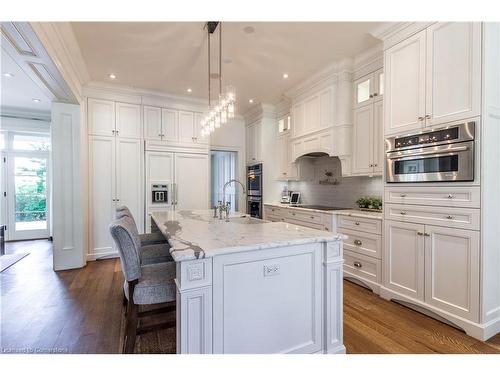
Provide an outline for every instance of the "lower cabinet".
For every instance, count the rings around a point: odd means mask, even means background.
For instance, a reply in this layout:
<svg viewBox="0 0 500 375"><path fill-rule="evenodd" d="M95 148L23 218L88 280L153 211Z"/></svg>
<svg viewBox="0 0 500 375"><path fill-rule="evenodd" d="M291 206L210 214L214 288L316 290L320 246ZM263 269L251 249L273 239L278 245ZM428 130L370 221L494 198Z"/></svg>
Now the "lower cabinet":
<svg viewBox="0 0 500 375"><path fill-rule="evenodd" d="M384 284L387 288L458 316L474 321L479 321L479 233L475 231L387 220L385 224L385 261Z"/></svg>

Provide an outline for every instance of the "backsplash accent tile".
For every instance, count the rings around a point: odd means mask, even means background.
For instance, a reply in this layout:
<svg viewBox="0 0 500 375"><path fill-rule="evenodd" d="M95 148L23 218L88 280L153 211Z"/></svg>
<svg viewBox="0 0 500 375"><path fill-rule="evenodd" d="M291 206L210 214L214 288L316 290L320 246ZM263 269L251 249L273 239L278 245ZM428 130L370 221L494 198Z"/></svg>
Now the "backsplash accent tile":
<svg viewBox="0 0 500 375"><path fill-rule="evenodd" d="M324 205L352 208L357 207L355 201L362 196L373 196L382 197L383 193L383 186L382 177L354 176L352 177L343 177L339 178L340 182L338 185L321 185L316 182L302 181L289 183L289 190L295 191L300 191L301 195L301 203L305 204Z"/></svg>

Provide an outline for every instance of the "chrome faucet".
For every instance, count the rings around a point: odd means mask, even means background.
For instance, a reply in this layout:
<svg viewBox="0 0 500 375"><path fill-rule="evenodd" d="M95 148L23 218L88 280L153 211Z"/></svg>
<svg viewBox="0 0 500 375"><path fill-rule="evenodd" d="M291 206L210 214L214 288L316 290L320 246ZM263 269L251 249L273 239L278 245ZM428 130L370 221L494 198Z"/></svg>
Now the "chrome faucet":
<svg viewBox="0 0 500 375"><path fill-rule="evenodd" d="M230 202L225 202L226 190L227 186L231 184L232 182L236 182L240 184L241 185L243 194L247 193L246 192L245 187L239 180L235 179L230 180L224 184L223 189L223 202L219 201L219 204L217 208L219 209L219 219L222 219L222 213L224 210L226 218L226 222L229 222L229 214L231 205Z"/></svg>

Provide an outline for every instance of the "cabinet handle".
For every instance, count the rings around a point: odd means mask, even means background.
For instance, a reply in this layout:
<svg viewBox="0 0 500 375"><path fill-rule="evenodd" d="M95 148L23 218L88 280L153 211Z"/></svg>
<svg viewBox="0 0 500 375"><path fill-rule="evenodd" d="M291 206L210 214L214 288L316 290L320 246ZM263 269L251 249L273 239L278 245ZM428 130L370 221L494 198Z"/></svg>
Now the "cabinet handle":
<svg viewBox="0 0 500 375"><path fill-rule="evenodd" d="M401 211L400 214L402 215L406 215L406 212L405 211Z"/></svg>
<svg viewBox="0 0 500 375"><path fill-rule="evenodd" d="M354 262L353 265L358 268L362 268L362 264L359 262Z"/></svg>
<svg viewBox="0 0 500 375"><path fill-rule="evenodd" d="M359 222L355 222L355 225L359 226L361 224Z"/></svg>
<svg viewBox="0 0 500 375"><path fill-rule="evenodd" d="M401 196L399 197L406 197L407 195L403 193L399 195Z"/></svg>
<svg viewBox="0 0 500 375"><path fill-rule="evenodd" d="M329 228L327 227L325 227L325 231L329 231Z"/></svg>
<svg viewBox="0 0 500 375"><path fill-rule="evenodd" d="M117 136L119 134L119 130L118 130L115 131Z"/></svg>
<svg viewBox="0 0 500 375"><path fill-rule="evenodd" d="M373 96L374 97L378 96L378 93L374 93Z"/></svg>
<svg viewBox="0 0 500 375"><path fill-rule="evenodd" d="M114 135L116 131L114 130L112 130L112 134Z"/></svg>
<svg viewBox="0 0 500 375"><path fill-rule="evenodd" d="M314 219L314 216L310 216L311 219Z"/></svg>
<svg viewBox="0 0 500 375"><path fill-rule="evenodd" d="M377 164L375 164L372 166L376 167L379 165Z"/></svg>
<svg viewBox="0 0 500 375"><path fill-rule="evenodd" d="M446 218L450 220L454 219L454 217L450 215L449 214Z"/></svg>
<svg viewBox="0 0 500 375"><path fill-rule="evenodd" d="M424 237L425 236L429 237L431 235L428 233L424 233Z"/></svg>
<svg viewBox="0 0 500 375"><path fill-rule="evenodd" d="M427 115L426 114L425 119L430 119L431 117L431 115Z"/></svg>
<svg viewBox="0 0 500 375"><path fill-rule="evenodd" d="M158 134L158 135L161 139L163 136L162 134Z"/></svg>
<svg viewBox="0 0 500 375"><path fill-rule="evenodd" d="M419 231L418 230L417 235L421 236L425 234L424 233Z"/></svg>
<svg viewBox="0 0 500 375"><path fill-rule="evenodd" d="M293 213L291 214L294 216L297 214Z"/></svg>
<svg viewBox="0 0 500 375"><path fill-rule="evenodd" d="M362 241L357 239L356 238L353 242L355 245L360 246L362 245Z"/></svg>
<svg viewBox="0 0 500 375"><path fill-rule="evenodd" d="M449 199L453 199L455 197L451 194L448 194L447 198Z"/></svg>
<svg viewBox="0 0 500 375"><path fill-rule="evenodd" d="M370 94L369 97L372 98L375 96L372 94Z"/></svg>
<svg viewBox="0 0 500 375"><path fill-rule="evenodd" d="M418 121L423 121L424 119L424 117L420 117L422 116L418 117Z"/></svg>

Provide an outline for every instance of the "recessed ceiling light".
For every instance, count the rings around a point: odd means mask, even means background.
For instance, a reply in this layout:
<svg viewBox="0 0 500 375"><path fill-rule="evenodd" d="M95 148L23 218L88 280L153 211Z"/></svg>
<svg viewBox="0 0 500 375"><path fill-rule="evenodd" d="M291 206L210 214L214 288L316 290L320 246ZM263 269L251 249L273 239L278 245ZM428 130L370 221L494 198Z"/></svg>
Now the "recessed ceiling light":
<svg viewBox="0 0 500 375"><path fill-rule="evenodd" d="M282 77L284 78L282 79L287 79L289 77L287 73L283 73Z"/></svg>
<svg viewBox="0 0 500 375"><path fill-rule="evenodd" d="M190 89L189 87L187 90L188 93L191 93L192 91L191 87Z"/></svg>
<svg viewBox="0 0 500 375"><path fill-rule="evenodd" d="M250 34L255 32L255 28L251 26L248 26L244 27L243 31L247 34Z"/></svg>
<svg viewBox="0 0 500 375"><path fill-rule="evenodd" d="M116 79L116 75L112 73L110 75L109 73L109 78L113 80Z"/></svg>
<svg viewBox="0 0 500 375"><path fill-rule="evenodd" d="M249 103L254 103L254 100L253 99L249 99Z"/></svg>
<svg viewBox="0 0 500 375"><path fill-rule="evenodd" d="M3 73L3 76L7 77L11 78L9 77L14 77L14 74L12 73L10 73L6 72L8 73Z"/></svg>
<svg viewBox="0 0 500 375"><path fill-rule="evenodd" d="M41 102L41 99L35 98L31 99L34 101L32 102L39 103Z"/></svg>

